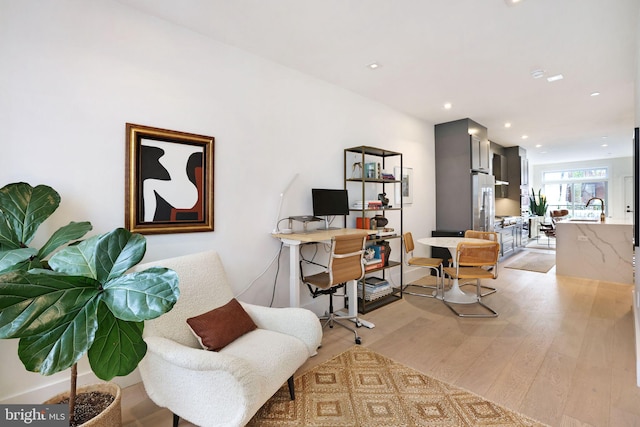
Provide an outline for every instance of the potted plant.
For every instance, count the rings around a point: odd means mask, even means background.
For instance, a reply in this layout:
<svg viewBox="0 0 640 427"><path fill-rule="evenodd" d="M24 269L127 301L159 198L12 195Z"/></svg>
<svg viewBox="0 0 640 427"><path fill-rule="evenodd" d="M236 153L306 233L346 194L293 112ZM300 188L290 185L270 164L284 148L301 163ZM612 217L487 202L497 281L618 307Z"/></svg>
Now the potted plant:
<svg viewBox="0 0 640 427"><path fill-rule="evenodd" d="M141 261L146 249L145 237L121 228L65 246L53 253L58 248L81 237L92 228L89 223L71 223L55 232L40 250L27 247L39 226L58 206L60 198L52 188L44 186L33 187L25 183L16 183L0 188L0 338L6 339L19 338L18 355L27 370L48 375L71 368L71 385L69 394L70 422L75 420L76 382L76 363L86 353L91 367L97 377L106 381L132 372L146 353L146 345L142 337L144 321L158 317L171 309L179 296L177 273L166 268L154 267L144 271L126 274L127 270Z"/></svg>
<svg viewBox="0 0 640 427"><path fill-rule="evenodd" d="M529 196L530 202L530 210L532 214L539 216L544 217L548 208L547 200L545 196L541 193L541 189L539 190L537 195L532 188L532 193L530 197Z"/></svg>

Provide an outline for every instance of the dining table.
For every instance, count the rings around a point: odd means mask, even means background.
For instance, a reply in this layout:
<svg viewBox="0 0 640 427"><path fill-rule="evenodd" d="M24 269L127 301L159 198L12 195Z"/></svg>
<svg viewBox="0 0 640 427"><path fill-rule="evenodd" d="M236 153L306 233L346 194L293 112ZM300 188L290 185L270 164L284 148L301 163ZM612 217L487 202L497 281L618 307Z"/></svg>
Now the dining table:
<svg viewBox="0 0 640 427"><path fill-rule="evenodd" d="M437 237L428 237L417 239L417 242L421 244L433 247L443 247L449 250L454 267L455 268L457 247L460 242L483 243L487 243L487 240L475 238L444 236L439 236ZM451 287L441 295L435 295L436 298L449 302L459 304L467 304L476 303L478 300L476 293L471 294L463 291L460 287L458 278L453 278L452 281Z"/></svg>

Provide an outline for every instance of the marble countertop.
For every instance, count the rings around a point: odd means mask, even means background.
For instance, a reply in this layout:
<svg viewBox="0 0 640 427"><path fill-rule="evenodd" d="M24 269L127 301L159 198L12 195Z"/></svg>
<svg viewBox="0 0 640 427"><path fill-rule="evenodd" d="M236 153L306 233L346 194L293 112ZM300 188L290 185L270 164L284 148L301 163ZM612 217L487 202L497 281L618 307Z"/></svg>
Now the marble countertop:
<svg viewBox="0 0 640 427"><path fill-rule="evenodd" d="M569 219L556 222L556 225L564 224L585 225L633 225L633 220L626 220L622 219L606 218L604 222L597 221L591 220L573 220Z"/></svg>

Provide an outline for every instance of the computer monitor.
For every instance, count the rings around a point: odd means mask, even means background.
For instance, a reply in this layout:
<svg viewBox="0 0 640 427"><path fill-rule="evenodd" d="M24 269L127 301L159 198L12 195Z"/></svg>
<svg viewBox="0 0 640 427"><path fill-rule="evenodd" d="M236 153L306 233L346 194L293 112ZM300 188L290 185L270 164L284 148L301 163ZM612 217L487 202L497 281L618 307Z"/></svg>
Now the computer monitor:
<svg viewBox="0 0 640 427"><path fill-rule="evenodd" d="M329 229L329 217L340 215L349 215L349 206L347 189L317 189L313 188L312 191L313 216L325 217L325 229Z"/></svg>

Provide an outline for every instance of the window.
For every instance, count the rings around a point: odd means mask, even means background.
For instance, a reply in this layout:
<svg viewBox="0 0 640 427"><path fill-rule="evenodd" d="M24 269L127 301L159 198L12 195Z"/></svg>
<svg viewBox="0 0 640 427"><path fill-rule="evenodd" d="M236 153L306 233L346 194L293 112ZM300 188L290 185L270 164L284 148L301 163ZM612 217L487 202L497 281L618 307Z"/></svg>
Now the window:
<svg viewBox="0 0 640 427"><path fill-rule="evenodd" d="M589 207L585 206L591 198L600 198L607 206L608 186L608 168L587 168L580 169L543 172L543 193L547 198L549 210L562 209L568 209L573 218L598 218L601 209L599 200L592 202Z"/></svg>

